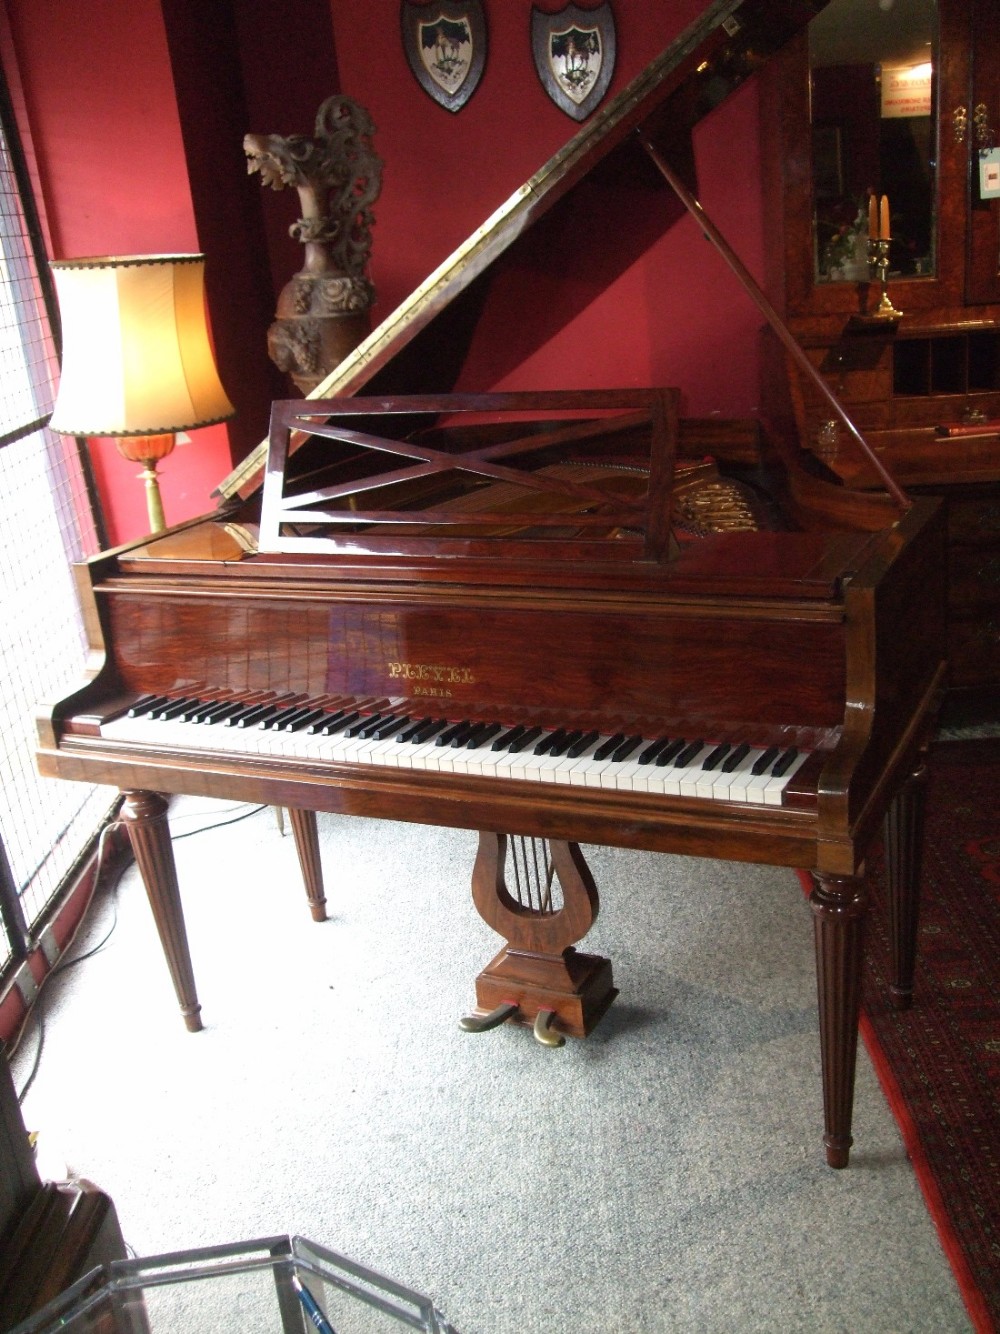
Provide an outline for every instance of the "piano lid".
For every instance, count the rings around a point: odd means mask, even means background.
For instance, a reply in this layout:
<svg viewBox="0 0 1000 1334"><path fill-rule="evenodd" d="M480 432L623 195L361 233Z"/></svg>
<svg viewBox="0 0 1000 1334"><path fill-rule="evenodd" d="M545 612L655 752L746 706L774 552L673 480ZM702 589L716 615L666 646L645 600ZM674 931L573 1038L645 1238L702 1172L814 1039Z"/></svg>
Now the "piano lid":
<svg viewBox="0 0 1000 1334"><path fill-rule="evenodd" d="M571 194L581 182L602 172L634 177L650 174L649 162L634 132L640 128L644 136L677 156L688 158L691 129L827 5L826 0L716 0L671 45L488 218L315 389L310 398L352 395L367 385L369 392L410 393L424 391L444 392L452 388L474 328L484 291L482 280L499 260L538 219ZM219 485L216 494L222 502L250 495L262 483L267 451L266 439ZM295 452L304 438L291 435L288 452ZM419 336L432 327L433 338Z"/></svg>

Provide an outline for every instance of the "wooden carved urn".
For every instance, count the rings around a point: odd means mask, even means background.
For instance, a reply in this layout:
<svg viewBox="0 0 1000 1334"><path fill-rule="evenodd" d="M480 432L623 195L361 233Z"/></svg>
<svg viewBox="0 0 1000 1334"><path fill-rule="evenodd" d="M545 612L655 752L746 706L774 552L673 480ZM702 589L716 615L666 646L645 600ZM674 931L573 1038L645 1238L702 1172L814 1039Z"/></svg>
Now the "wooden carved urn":
<svg viewBox="0 0 1000 1334"><path fill-rule="evenodd" d="M243 143L250 173L260 172L263 184L277 190L292 185L298 192L302 216L288 229L305 247L304 263L279 294L275 319L268 331L269 357L307 396L368 334L374 289L366 273L371 247L372 205L380 193L382 164L371 145L375 127L367 111L346 96L328 97L318 109L314 137L246 134Z"/></svg>

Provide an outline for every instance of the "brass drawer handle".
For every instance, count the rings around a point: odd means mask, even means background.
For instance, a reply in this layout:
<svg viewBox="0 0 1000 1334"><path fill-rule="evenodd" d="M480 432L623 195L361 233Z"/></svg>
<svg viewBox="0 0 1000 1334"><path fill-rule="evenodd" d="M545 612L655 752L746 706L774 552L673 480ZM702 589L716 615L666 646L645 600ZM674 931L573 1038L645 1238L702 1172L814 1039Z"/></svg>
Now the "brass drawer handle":
<svg viewBox="0 0 1000 1334"><path fill-rule="evenodd" d="M989 123L988 109L985 103L979 103L974 107L973 120L975 127L977 143L981 151L994 147L994 133Z"/></svg>

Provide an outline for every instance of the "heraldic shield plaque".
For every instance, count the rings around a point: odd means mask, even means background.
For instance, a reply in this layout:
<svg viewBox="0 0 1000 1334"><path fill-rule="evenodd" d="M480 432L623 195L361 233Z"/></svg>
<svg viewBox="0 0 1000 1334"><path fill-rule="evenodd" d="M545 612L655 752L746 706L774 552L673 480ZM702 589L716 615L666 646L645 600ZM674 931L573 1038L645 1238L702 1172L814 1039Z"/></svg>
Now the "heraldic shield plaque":
<svg viewBox="0 0 1000 1334"><path fill-rule="evenodd" d="M595 8L584 10L572 3L557 13L546 13L532 7L532 50L537 72L545 90L558 107L576 120L583 120L597 107L607 90L613 74L616 52L615 24L610 3L605 3Z"/></svg>
<svg viewBox="0 0 1000 1334"><path fill-rule="evenodd" d="M486 22L481 0L433 0L429 3L418 4L403 0L401 11L403 45L408 62L418 82L433 99L449 111L456 112L468 101L480 81L485 65L487 50Z"/></svg>

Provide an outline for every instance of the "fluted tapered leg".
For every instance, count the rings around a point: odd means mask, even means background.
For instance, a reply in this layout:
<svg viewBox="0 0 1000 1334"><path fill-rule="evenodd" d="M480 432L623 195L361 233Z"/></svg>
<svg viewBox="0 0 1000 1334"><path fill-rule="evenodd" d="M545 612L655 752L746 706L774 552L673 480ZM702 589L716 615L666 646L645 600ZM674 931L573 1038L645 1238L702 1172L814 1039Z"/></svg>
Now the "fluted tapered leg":
<svg viewBox="0 0 1000 1334"><path fill-rule="evenodd" d="M160 795L146 791L124 792L124 803L121 813L153 914L155 923L186 1026L192 1032L201 1030L200 1007L197 997L167 818L167 803Z"/></svg>
<svg viewBox="0 0 1000 1334"><path fill-rule="evenodd" d="M296 808L288 808L300 866L312 917L317 922L326 920L326 900L324 891L317 825L315 812Z"/></svg>
<svg viewBox="0 0 1000 1334"><path fill-rule="evenodd" d="M826 1153L830 1167L847 1167L852 1140L851 1131L860 1005L866 900L865 885L861 878L814 873L814 886L810 900L814 915Z"/></svg>
<svg viewBox="0 0 1000 1334"><path fill-rule="evenodd" d="M893 974L890 984L890 994L896 1008L905 1009L912 1005L919 916L921 872L922 863L924 798L926 787L926 766L922 763L897 793L887 812L884 823L884 842L889 903L889 919L892 953Z"/></svg>

